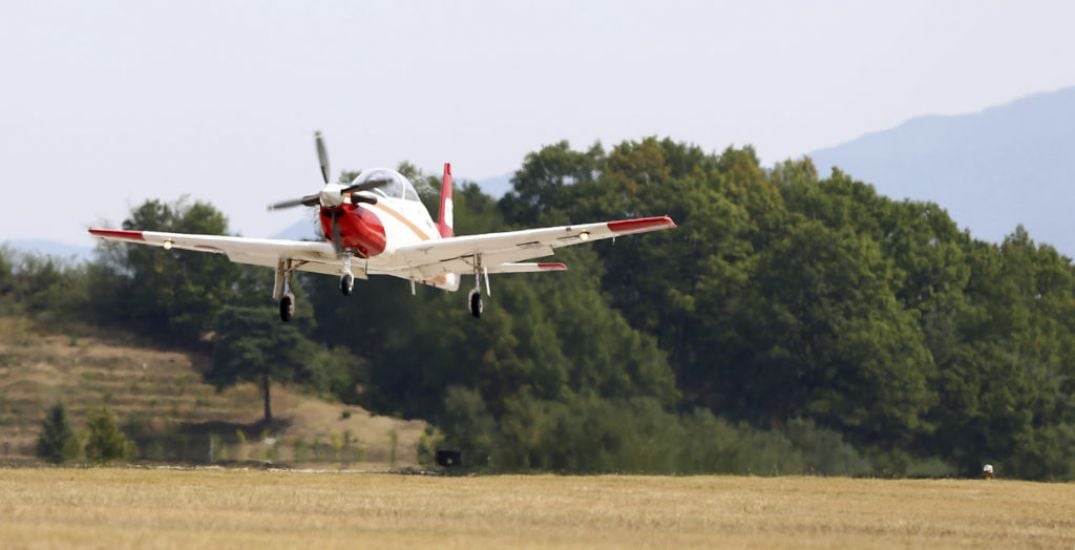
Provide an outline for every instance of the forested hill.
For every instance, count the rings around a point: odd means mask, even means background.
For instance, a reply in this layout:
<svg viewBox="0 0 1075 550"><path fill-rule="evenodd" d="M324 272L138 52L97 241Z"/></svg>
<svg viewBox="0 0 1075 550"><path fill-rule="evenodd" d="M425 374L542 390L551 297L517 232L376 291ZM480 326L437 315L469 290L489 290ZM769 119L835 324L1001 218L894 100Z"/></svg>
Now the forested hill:
<svg viewBox="0 0 1075 550"><path fill-rule="evenodd" d="M1075 87L1054 92L1035 95L978 113L956 116L931 116L916 118L890 130L878 132L810 154L823 175L834 165L857 177L873 183L881 193L891 197L934 201L945 206L962 227L968 227L976 237L997 242L1021 223L1040 241L1049 242L1070 258L1075 256L1075 140Z"/></svg>
<svg viewBox="0 0 1075 550"><path fill-rule="evenodd" d="M41 265L0 269L5 298L37 316L56 311L128 327L185 345L212 347L230 360L215 369L217 384L243 370L243 360L218 350L255 350L274 341L284 351L272 376L320 388L379 412L428 419L444 432L442 445L462 450L466 465L497 470L537 469L570 472L719 472L914 475L974 474L990 462L1005 476L1068 480L1075 476L1075 275L1071 262L1019 229L996 244L974 240L936 203L891 200L839 170L821 177L810 160L790 161L765 170L750 147L713 154L673 140L648 139L579 151L562 142L529 154L513 179L513 190L497 201L468 184L455 193L458 233L669 213L679 229L564 250L557 256L571 265L568 273L495 276L492 298L480 322L466 315L463 294L424 289L412 298L404 281L375 278L356 286L354 296L341 298L335 279L311 275L303 280L300 318L288 326L258 320L271 317L271 272L240 269L221 258L176 251L108 246L95 264L41 278ZM126 227L214 233L227 225L210 205L149 203L135 209ZM307 350L297 358L285 351L295 347Z"/></svg>

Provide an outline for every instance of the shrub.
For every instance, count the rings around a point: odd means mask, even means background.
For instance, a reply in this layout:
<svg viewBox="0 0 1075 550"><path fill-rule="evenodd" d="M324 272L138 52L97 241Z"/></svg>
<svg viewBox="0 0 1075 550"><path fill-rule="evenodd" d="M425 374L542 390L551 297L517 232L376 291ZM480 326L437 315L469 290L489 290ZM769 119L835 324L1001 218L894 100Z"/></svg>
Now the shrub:
<svg viewBox="0 0 1075 550"><path fill-rule="evenodd" d="M69 423L65 407L62 403L57 403L49 411L42 425L42 431L37 441L36 450L37 456L51 463L58 464L78 457L78 441Z"/></svg>
<svg viewBox="0 0 1075 550"><path fill-rule="evenodd" d="M113 413L106 405L96 410L91 412L88 418L88 436L85 447L86 458L93 464L106 464L113 461L128 459L134 455L134 445L117 426Z"/></svg>

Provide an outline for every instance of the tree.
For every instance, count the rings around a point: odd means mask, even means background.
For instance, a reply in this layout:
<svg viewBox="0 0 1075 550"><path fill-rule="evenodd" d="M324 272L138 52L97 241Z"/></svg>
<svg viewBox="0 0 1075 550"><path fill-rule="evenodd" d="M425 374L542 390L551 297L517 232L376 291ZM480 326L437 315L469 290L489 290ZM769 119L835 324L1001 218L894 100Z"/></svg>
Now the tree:
<svg viewBox="0 0 1075 550"><path fill-rule="evenodd" d="M240 269L223 256L175 249L167 251L158 248L117 243L100 243L98 261L92 270L94 310L159 338L188 345L196 341L210 326L219 309L240 296L236 282L240 280ZM227 234L227 219L209 203L199 202L190 203L185 197L172 203L150 200L135 208L123 223L125 229L149 230L186 233Z"/></svg>
<svg viewBox="0 0 1075 550"><path fill-rule="evenodd" d="M133 456L133 444L118 427L114 416L110 408L104 406L89 413L87 425L88 435L85 447L86 459L95 464L106 464L115 460L121 460Z"/></svg>
<svg viewBox="0 0 1075 550"><path fill-rule="evenodd" d="M341 367L340 362L354 361L350 354L329 354L304 336L294 325L280 323L271 308L241 307L227 306L220 311L213 325L215 336L211 367L204 375L205 379L219 389L246 380L261 385L264 409L263 422L267 425L272 423L271 394L271 381L309 383L320 389L329 389L333 370Z"/></svg>
<svg viewBox="0 0 1075 550"><path fill-rule="evenodd" d="M37 441L36 448L36 455L49 462L59 464L77 457L78 453L78 443L67 417L66 409L61 401L50 408L45 419L42 424L42 431Z"/></svg>

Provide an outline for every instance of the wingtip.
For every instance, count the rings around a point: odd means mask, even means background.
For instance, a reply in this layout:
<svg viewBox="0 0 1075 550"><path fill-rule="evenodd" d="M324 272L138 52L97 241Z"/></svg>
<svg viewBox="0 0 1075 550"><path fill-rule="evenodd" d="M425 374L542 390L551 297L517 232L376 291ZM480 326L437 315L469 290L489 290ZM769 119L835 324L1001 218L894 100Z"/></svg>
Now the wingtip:
<svg viewBox="0 0 1075 550"><path fill-rule="evenodd" d="M608 228L615 233L634 233L676 228L677 226L670 216L664 215L664 216L630 219L611 222L607 224Z"/></svg>
<svg viewBox="0 0 1075 550"><path fill-rule="evenodd" d="M569 269L566 264L562 262L538 262L538 268L542 270L551 271L565 271Z"/></svg>
<svg viewBox="0 0 1075 550"><path fill-rule="evenodd" d="M88 230L90 234L98 237L105 238L119 239L136 240L141 241L145 239L142 231L121 230L96 228L89 228Z"/></svg>

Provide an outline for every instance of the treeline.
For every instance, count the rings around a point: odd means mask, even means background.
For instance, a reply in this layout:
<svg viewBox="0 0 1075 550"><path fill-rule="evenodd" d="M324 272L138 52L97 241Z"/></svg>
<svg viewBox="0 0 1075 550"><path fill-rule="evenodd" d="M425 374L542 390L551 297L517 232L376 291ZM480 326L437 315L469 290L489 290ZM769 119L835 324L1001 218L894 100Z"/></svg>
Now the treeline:
<svg viewBox="0 0 1075 550"><path fill-rule="evenodd" d="M217 383L269 374L307 384L380 413L429 419L445 438L426 443L460 449L473 467L505 470L794 473L799 472L889 475L975 474L988 461L1006 475L1037 479L1075 478L1075 273L1071 261L1017 229L1000 245L975 241L936 204L888 199L839 171L821 178L808 160L789 161L765 170L750 147L713 154L672 140L650 139L578 151L561 142L529 155L513 179L514 189L497 202L469 184L456 192L456 221L459 234L669 213L681 227L675 230L564 250L568 273L496 276L485 318L477 322L465 314L464 296L424 288L412 299L405 281L374 279L357 285L351 298L340 297L334 279L305 276L298 324L236 328L236 318L254 326L253 307L270 306L272 273L235 267L218 257L146 248L104 246L89 266L46 269L36 260L0 270L0 285L27 310L76 312L85 319L126 326L233 359L215 361ZM210 205L148 203L135 210L125 225L145 229L224 233L227 223ZM263 361L247 346L248 357L219 351L244 336L266 338L292 329L285 346L312 346L291 364Z"/></svg>

